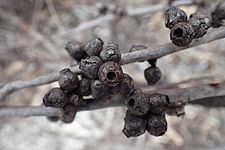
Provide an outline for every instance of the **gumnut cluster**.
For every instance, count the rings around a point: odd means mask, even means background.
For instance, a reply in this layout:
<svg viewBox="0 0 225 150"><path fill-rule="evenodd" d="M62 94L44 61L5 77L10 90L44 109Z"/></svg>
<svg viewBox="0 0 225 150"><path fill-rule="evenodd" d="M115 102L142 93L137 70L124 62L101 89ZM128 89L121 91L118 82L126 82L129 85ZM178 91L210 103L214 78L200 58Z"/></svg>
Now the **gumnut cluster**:
<svg viewBox="0 0 225 150"><path fill-rule="evenodd" d="M170 38L173 43L178 46L185 46L189 45L192 41L194 39L203 37L206 33L209 28L210 28L212 23L211 22L210 16L206 15L203 13L196 13L191 15L189 19L188 18L186 13L181 9L177 7L171 7L165 11L165 26L170 29Z"/></svg>
<svg viewBox="0 0 225 150"><path fill-rule="evenodd" d="M118 44L110 43L105 44L100 38L96 38L83 45L78 42L67 42L65 49L71 57L79 63L79 68L81 72L79 75L73 72L68 68L64 69L59 72L59 79L58 81L59 87L54 88L47 92L43 98L43 102L46 107L60 108L62 110L60 116L47 117L51 121L56 121L60 120L66 123L71 123L74 119L79 108L86 105L92 100L97 101L103 99L110 99L110 96L118 94L124 98L124 102L127 106L127 110L123 132L128 137L133 137L141 135L147 130L151 135L158 136L163 135L167 129L167 124L165 116L165 112L166 108L169 104L168 96L156 93L152 94L146 94L139 92L135 89L133 79L127 74L123 73L121 65L121 55ZM145 73L149 83L150 84L157 82L161 76L161 72L157 69L155 60L153 61L148 60L152 67L146 69ZM88 96L93 98L91 99L84 99Z"/></svg>
<svg viewBox="0 0 225 150"><path fill-rule="evenodd" d="M221 1L214 5L209 7L206 7L204 3L207 1L200 1L202 2L197 5L199 6L196 13L190 15L189 20L186 13L181 9L177 7L171 7L165 11L165 26L170 29L170 38L173 43L178 46L187 46L191 43L193 39L197 39L203 37L207 32L207 31L210 27L217 28L223 25L223 21L225 18L225 1Z"/></svg>
<svg viewBox="0 0 225 150"><path fill-rule="evenodd" d="M162 136L167 130L167 123L166 119L165 114L166 109L170 103L169 100L168 96L161 94L158 93L148 94L138 91L139 92L135 92L128 98L127 103L127 107L126 116L124 120L125 121L124 125L124 129L122 131L128 138L131 137L136 137L141 135L145 133L146 129L149 134L150 134L154 136Z"/></svg>
<svg viewBox="0 0 225 150"><path fill-rule="evenodd" d="M63 110L60 116L48 117L49 120L54 121L60 120L66 123L71 123L74 119L77 111L79 107L88 103L84 98L86 96L90 96L97 100L110 95L115 94L120 94L125 97L129 97L134 91L134 86L133 79L127 74L123 73L121 66L121 54L119 50L119 46L114 43L109 43L105 44L100 38L96 38L83 45L78 42L70 41L66 43L65 49L71 57L79 63L79 69L81 70L81 74L77 74L73 72L68 68L64 69L59 72L59 79L58 81L59 87L54 88L47 92L43 98L43 102L46 107L50 107L59 108Z"/></svg>

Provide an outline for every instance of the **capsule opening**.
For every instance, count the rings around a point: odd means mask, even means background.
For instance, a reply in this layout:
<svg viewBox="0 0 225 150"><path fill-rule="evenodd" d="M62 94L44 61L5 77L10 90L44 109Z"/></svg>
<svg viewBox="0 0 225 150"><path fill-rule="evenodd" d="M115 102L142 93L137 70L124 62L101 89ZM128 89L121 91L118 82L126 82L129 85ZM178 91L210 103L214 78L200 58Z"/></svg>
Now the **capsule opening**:
<svg viewBox="0 0 225 150"><path fill-rule="evenodd" d="M132 107L133 105L134 107L135 99L131 98L130 100L129 98L128 105Z"/></svg>
<svg viewBox="0 0 225 150"><path fill-rule="evenodd" d="M116 73L114 72L108 72L107 74L107 78L110 80L115 80L116 78Z"/></svg>
<svg viewBox="0 0 225 150"><path fill-rule="evenodd" d="M179 38L183 36L183 30L179 28L177 29L175 29L174 32L174 36L178 37Z"/></svg>

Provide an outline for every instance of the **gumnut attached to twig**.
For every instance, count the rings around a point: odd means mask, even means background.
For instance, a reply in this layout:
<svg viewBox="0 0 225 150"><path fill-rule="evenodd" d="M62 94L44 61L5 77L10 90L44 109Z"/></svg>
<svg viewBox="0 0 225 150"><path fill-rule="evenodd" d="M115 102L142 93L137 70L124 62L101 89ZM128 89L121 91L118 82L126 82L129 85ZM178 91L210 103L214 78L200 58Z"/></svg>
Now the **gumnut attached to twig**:
<svg viewBox="0 0 225 150"><path fill-rule="evenodd" d="M88 78L93 79L97 79L98 77L98 71L100 67L102 64L102 60L97 56L91 56L89 57L88 57L84 59L81 60L79 67L83 74Z"/></svg>
<svg viewBox="0 0 225 150"><path fill-rule="evenodd" d="M87 96L91 95L91 80L87 78L82 78L80 81L79 89L79 93L78 91L79 95L83 96Z"/></svg>
<svg viewBox="0 0 225 150"><path fill-rule="evenodd" d="M148 113L150 109L150 101L147 94L145 94L142 92L137 92L133 94L128 98L127 104L127 108L130 113L130 114L138 116L142 116Z"/></svg>
<svg viewBox="0 0 225 150"><path fill-rule="evenodd" d="M97 38L87 43L84 48L85 52L90 56L95 56L93 55L98 56L99 56L101 51L102 51L104 43L102 40L103 39Z"/></svg>
<svg viewBox="0 0 225 150"><path fill-rule="evenodd" d="M43 98L43 102L46 107L50 107L61 108L65 106L69 101L69 100L64 92L61 88L55 88L51 89L48 93L47 92Z"/></svg>
<svg viewBox="0 0 225 150"><path fill-rule="evenodd" d="M153 114L159 114L157 115L164 113L169 105L170 103L169 97L166 95L165 95L158 93L152 93L154 94L150 94L149 96L151 108L150 111Z"/></svg>
<svg viewBox="0 0 225 150"><path fill-rule="evenodd" d="M93 81L92 80L91 89L91 93L94 98L98 99L108 95L109 93L109 88L102 83L101 81L97 80Z"/></svg>
<svg viewBox="0 0 225 150"><path fill-rule="evenodd" d="M65 49L71 57L75 59L75 60L79 62L79 61L87 56L86 52L85 52L81 43L73 41L68 41L66 44Z"/></svg>
<svg viewBox="0 0 225 150"><path fill-rule="evenodd" d="M184 11L177 7L170 7L170 8L166 10L165 15L165 26L170 29L175 25L181 22L187 22L187 15Z"/></svg>
<svg viewBox="0 0 225 150"><path fill-rule="evenodd" d="M58 81L59 85L61 88L62 89L66 92L76 89L79 87L79 80L77 75L68 68L64 69L60 71L60 76Z"/></svg>
<svg viewBox="0 0 225 150"><path fill-rule="evenodd" d="M146 129L149 133L150 134L154 136L162 136L167 130L167 122L165 116L166 115L150 115L148 119L147 120L147 124Z"/></svg>
<svg viewBox="0 0 225 150"><path fill-rule="evenodd" d="M153 85L157 83L161 78L162 77L162 73L158 67L154 66L152 66L148 67L148 68L144 70L144 74L145 78L147 81L149 85Z"/></svg>
<svg viewBox="0 0 225 150"><path fill-rule="evenodd" d="M200 38L204 36L207 32L207 31L211 26L211 22L210 18L204 15L194 15L189 19L188 23L193 27L194 32L192 37L195 38Z"/></svg>
<svg viewBox="0 0 225 150"><path fill-rule="evenodd" d="M104 62L111 61L119 63L121 59L121 54L119 50L119 46L117 44L113 43L107 43L103 50L101 51L100 56L101 58Z"/></svg>
<svg viewBox="0 0 225 150"><path fill-rule="evenodd" d="M194 32L193 28L190 24L185 22L180 22L182 23L179 23L173 26L170 32L170 38L173 43L178 46L187 46L192 42L193 38L192 36Z"/></svg>
<svg viewBox="0 0 225 150"><path fill-rule="evenodd" d="M98 76L100 81L107 86L112 87L117 85L121 82L123 73L122 69L120 65L120 64L110 61L108 62L107 62L101 65L101 67L99 69Z"/></svg>
<svg viewBox="0 0 225 150"><path fill-rule="evenodd" d="M59 117L62 122L67 123L72 123L76 115L77 111L77 107L74 105L70 103L68 104L64 107L62 109Z"/></svg>
<svg viewBox="0 0 225 150"><path fill-rule="evenodd" d="M134 93L135 90L134 86L134 82L132 78L133 77L131 77L127 74L124 73L123 76L121 83L119 84L120 88L120 93L125 96L129 96Z"/></svg>
<svg viewBox="0 0 225 150"><path fill-rule="evenodd" d="M146 129L146 122L143 118L131 115L128 111L126 114L126 117L124 119L124 127L122 131L126 137L136 137L141 135L145 133Z"/></svg>

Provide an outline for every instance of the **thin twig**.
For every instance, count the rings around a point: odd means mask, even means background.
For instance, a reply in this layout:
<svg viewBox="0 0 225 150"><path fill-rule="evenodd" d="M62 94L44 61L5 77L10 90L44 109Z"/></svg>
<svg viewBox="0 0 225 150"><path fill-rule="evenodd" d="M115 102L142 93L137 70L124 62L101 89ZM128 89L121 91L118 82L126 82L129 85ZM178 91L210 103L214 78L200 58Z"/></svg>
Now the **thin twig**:
<svg viewBox="0 0 225 150"><path fill-rule="evenodd" d="M168 95L171 103L172 108L174 108L186 105L188 103L197 104L209 107L225 107L225 102L224 104L225 96L225 83L220 83L222 84L215 84L203 85L194 87L186 88L176 88L164 90L154 91L155 92L156 92ZM61 110L59 109L51 108L47 108L43 106L27 106L25 107L4 107L0 108L0 117L17 116L23 117L38 116L58 116ZM114 95L116 96L112 96L106 97L102 99L97 100L91 99L86 99L87 103L86 105L82 106L78 109L78 111L82 111L93 110L111 107L125 106L125 99L123 96L119 95ZM148 93L152 93L153 91L148 91L150 92L145 92Z"/></svg>
<svg viewBox="0 0 225 150"><path fill-rule="evenodd" d="M25 81L16 81L10 82L4 85L0 90L0 99L2 99L7 95L13 92L13 91L29 87L39 86L40 85L47 84L51 83L55 81L59 78L59 74L57 73L51 73L53 74L43 75L45 76L40 76L31 80Z"/></svg>
<svg viewBox="0 0 225 150"><path fill-rule="evenodd" d="M10 82L2 86L2 88L0 90L0 100L4 98L5 96L10 94L15 91L26 88L31 87L39 86L42 85L49 84L58 80L59 76L59 73L51 73L51 74L40 76L31 80L23 81L16 81ZM79 71L78 66L75 67L71 69L73 70L73 71L79 74L80 73L80 69Z"/></svg>
<svg viewBox="0 0 225 150"><path fill-rule="evenodd" d="M42 106L24 106L22 107L5 107L0 108L0 117L4 117L8 116L6 117L21 116L25 117L32 116L59 116L60 110L60 109L53 108Z"/></svg>

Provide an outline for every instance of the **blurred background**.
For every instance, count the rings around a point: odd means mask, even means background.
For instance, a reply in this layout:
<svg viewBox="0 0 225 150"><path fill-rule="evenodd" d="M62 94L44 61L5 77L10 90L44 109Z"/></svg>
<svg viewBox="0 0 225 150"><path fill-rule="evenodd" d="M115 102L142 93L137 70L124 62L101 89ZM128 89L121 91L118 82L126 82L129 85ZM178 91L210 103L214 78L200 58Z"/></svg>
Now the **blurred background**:
<svg viewBox="0 0 225 150"><path fill-rule="evenodd" d="M135 44L141 44L153 48L169 42L169 30L164 27L164 20L163 11L155 13L130 17L126 16L121 16L114 19L109 18L114 11L118 12L124 8L128 9L141 8L147 6L154 6L160 4L165 4L166 0L108 0L104 1L88 0L0 0L0 87L5 83L16 80L26 80L34 78L41 75L59 71L64 68L76 65L76 62L70 57L64 49L65 43L69 40L76 40L84 43L92 39L97 36L103 39L105 43L110 42L114 42L118 44L122 53L128 52L131 46ZM60 122L54 123L50 122L44 117L16 118L0 118L0 150L38 150L42 149L55 150L97 150L101 149L114 150L151 150L155 149L160 150L215 150L225 150L225 135L225 111L223 108L211 109L198 106L185 106L185 115L181 117L171 116L167 116L168 122L168 131L163 137L155 137L151 136L147 133L137 138L127 138L122 134L123 120L125 113L125 108L114 108L85 112L79 112L74 122L70 124L65 124ZM225 39L217 41L161 58L158 62L158 67L163 71L163 77L159 83L152 88L147 85L142 71L150 65L146 62L123 66L124 72L128 73L135 79L135 85L145 89L152 89L176 87L187 87L200 84L225 81ZM0 105L20 106L25 105L40 105L42 102L42 96L51 88L59 85L56 83L47 85L21 90L12 94L4 99L4 101L0 101ZM186 11L189 15L197 10L195 6L186 6L181 8ZM93 26L88 27L91 22ZM213 28L208 31L212 32Z"/></svg>

